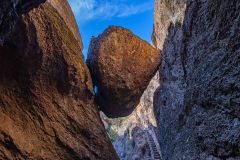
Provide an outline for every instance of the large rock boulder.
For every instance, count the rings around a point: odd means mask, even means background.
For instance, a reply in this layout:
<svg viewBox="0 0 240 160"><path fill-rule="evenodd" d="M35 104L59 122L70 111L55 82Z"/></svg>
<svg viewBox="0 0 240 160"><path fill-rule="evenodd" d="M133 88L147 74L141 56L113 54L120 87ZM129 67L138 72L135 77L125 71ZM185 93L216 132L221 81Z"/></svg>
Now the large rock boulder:
<svg viewBox="0 0 240 160"><path fill-rule="evenodd" d="M14 27L17 20L20 16L22 14L27 12L42 3L46 1L47 0L1 0L0 3L0 46L2 46L5 40L9 34L10 34Z"/></svg>
<svg viewBox="0 0 240 160"><path fill-rule="evenodd" d="M53 1L60 3L56 6L68 6L63 12L55 8L47 2L39 7L24 15L18 22L13 32L5 43L0 49L0 134L0 159L48 159L52 160L61 159L118 159L118 158L107 136L97 108L94 102L94 95L91 77L82 57L82 48L78 31L69 27L69 24L65 22L64 14L72 14L66 0ZM73 16L70 16L68 20L76 26Z"/></svg>
<svg viewBox="0 0 240 160"><path fill-rule="evenodd" d="M158 124L160 134L159 140L163 155L163 159L180 160L186 160L193 159L204 160L208 159L215 160L227 160L240 159L240 73L240 4L240 0L198 0L194 1L190 0L156 0L157 5L155 12L157 19L155 19L155 36L162 35L166 35L164 43L156 38L156 42L159 48L163 49L162 56L162 62L160 68L160 87L155 94L154 102L155 114ZM173 12L179 16L167 20L168 14ZM164 13L160 9L164 7ZM178 18L177 24L175 18Z"/></svg>
<svg viewBox="0 0 240 160"><path fill-rule="evenodd" d="M101 35L96 38L92 38L89 50L88 56L87 63L90 69L94 83L97 87L97 101L100 108L108 117L114 118L129 115L135 109L139 102L140 98L144 91L147 87L151 79L155 74L159 66L160 56L160 52L146 42L142 40L136 36L128 30L120 27L115 27L111 26L102 33Z"/></svg>

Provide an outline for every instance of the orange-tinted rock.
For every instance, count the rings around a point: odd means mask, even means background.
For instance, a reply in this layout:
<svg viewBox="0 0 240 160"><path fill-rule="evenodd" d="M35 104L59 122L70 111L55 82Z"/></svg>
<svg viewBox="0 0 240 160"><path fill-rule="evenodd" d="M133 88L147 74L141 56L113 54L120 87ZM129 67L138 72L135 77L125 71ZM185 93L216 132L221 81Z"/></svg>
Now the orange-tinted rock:
<svg viewBox="0 0 240 160"><path fill-rule="evenodd" d="M62 17L64 20L67 26L72 32L75 38L78 42L81 47L83 48L82 40L80 35L77 23L75 22L75 18L71 9L69 5L63 5L62 0L48 0L48 1L58 12Z"/></svg>
<svg viewBox="0 0 240 160"><path fill-rule="evenodd" d="M160 59L160 55L159 51L146 42L142 40L136 36L128 30L120 27L110 27L102 33L98 38L93 38L90 45L88 56L87 63L90 69L94 82L98 89L97 94L97 101L100 108L108 117L117 117L126 116L130 114L135 108L138 104L141 96L148 85L151 79L157 71L159 65Z"/></svg>
<svg viewBox="0 0 240 160"><path fill-rule="evenodd" d="M63 13L58 12L48 2L38 8L23 16L16 26L14 32L11 37L0 50L0 134L0 159L17 159L21 160L30 159L47 159L51 160L62 159L118 159L118 158L105 132L103 124L100 118L98 109L94 102L94 96L91 77L82 57L82 48L79 44L80 37L76 38L77 37L69 27L62 16ZM66 0L62 0L61 5L68 5ZM65 14L71 13L68 6ZM75 23L74 19L70 16L70 22Z"/></svg>

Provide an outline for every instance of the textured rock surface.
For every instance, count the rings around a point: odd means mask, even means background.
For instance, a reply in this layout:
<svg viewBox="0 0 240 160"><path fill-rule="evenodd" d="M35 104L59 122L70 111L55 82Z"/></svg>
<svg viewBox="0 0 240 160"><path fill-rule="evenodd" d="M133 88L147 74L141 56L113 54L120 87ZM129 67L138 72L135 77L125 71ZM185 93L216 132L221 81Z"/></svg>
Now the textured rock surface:
<svg viewBox="0 0 240 160"><path fill-rule="evenodd" d="M160 59L160 55L158 51L149 44L136 36L128 30L120 27L110 27L103 32L98 38L93 38L89 50L87 62L91 72L95 84L98 88L97 95L97 101L101 109L107 116L112 117L128 116L135 109L139 102L140 98L144 91L147 87L151 79L157 71L159 64Z"/></svg>
<svg viewBox="0 0 240 160"><path fill-rule="evenodd" d="M112 145L106 135L104 127L99 115L99 112L94 102L94 96L91 78L83 59L81 53L82 48L79 42L80 37L76 38L80 34L68 27L68 22L65 23L64 14L71 14L69 7L63 12L58 12L48 2L38 8L23 16L16 26L14 31L6 42L3 47L0 47L0 119L0 159L75 159L118 159ZM62 5L68 5L66 0L56 1ZM70 16L69 22L75 23L75 20Z"/></svg>
<svg viewBox="0 0 240 160"><path fill-rule="evenodd" d="M70 5L64 5L62 4L62 0L48 0L48 1L61 15L65 22L67 26L74 34L74 38L78 41L79 45L79 47L80 45L82 49L83 47L83 45L80 33L79 34L79 30L76 21L75 23L75 19L74 16L70 7Z"/></svg>
<svg viewBox="0 0 240 160"><path fill-rule="evenodd" d="M118 153L121 160L145 160L150 159L151 155L149 145L148 145L146 137L145 132L142 128L138 127L133 127L135 128L132 128L131 132L124 132L126 133L122 136L117 138L114 142L114 146Z"/></svg>
<svg viewBox="0 0 240 160"><path fill-rule="evenodd" d="M101 119L102 117L106 129L114 145L114 147L118 154L120 159L133 160L139 159L140 160L147 160L150 156L150 152L148 144L146 138L145 133L149 126L156 126L156 122L153 110L153 96L155 91L159 85L159 74L157 73L153 78L144 92L137 107L131 115L123 118L109 119L101 113Z"/></svg>
<svg viewBox="0 0 240 160"><path fill-rule="evenodd" d="M168 30L171 24L175 25L179 24L183 24L182 23L184 19L185 12L186 0L155 0L155 5L154 22L154 26L153 37L152 42L153 40L154 45L161 49L162 49L166 38L168 35Z"/></svg>
<svg viewBox="0 0 240 160"><path fill-rule="evenodd" d="M210 159L216 160L225 159L240 159L240 60L240 2L237 0L218 0L220 1L205 0L187 1L186 10L183 23L169 24L169 20L163 21L164 15L158 9L168 5L175 5L177 1L156 0L156 8L155 31L154 36L159 49L163 49L162 56L162 60L160 68L160 82L161 86L155 94L154 102L155 114L157 118L160 133L159 140L164 159L178 160L179 159L203 159L201 160ZM163 42L155 37L167 31L169 31L163 35L167 35L163 47L161 48ZM184 4L183 8L178 9L184 11Z"/></svg>
<svg viewBox="0 0 240 160"><path fill-rule="evenodd" d="M21 14L25 13L31 9L37 6L41 3L45 2L47 0L1 0L0 3L0 46L2 46L2 45L9 34L12 31L17 20Z"/></svg>

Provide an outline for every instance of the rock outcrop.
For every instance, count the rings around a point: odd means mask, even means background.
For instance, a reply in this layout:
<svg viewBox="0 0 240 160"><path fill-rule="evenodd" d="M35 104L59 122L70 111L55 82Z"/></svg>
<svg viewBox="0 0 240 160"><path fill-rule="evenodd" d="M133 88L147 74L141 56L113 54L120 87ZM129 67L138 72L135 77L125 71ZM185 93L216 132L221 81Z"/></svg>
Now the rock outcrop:
<svg viewBox="0 0 240 160"><path fill-rule="evenodd" d="M97 86L97 101L99 105L101 110L109 117L115 118L129 115L137 106L144 91L147 87L151 79L155 74L159 66L160 56L160 52L146 42L142 40L136 36L128 30L120 27L114 27L112 26L107 29L101 35L96 38L92 38L91 44L89 50L87 62L95 85Z"/></svg>
<svg viewBox="0 0 240 160"><path fill-rule="evenodd" d="M0 46L2 46L5 40L9 34L10 34L14 27L16 22L20 15L27 12L33 8L46 1L47 0L1 0L0 3Z"/></svg>
<svg viewBox="0 0 240 160"><path fill-rule="evenodd" d="M12 33L0 49L0 135L0 159L54 159L118 159L117 155L107 136L96 105L94 102L94 95L91 77L82 57L82 48L79 34L75 26L75 21L66 0L57 1L51 0L51 4L45 3L21 17ZM62 13L58 6L65 6ZM73 28L68 25L74 23ZM58 8L52 6L53 2ZM69 20L65 19L65 13Z"/></svg>
<svg viewBox="0 0 240 160"><path fill-rule="evenodd" d="M162 50L160 72L160 87L155 94L154 102L155 113L157 120L160 133L159 140L164 159L179 160L199 159L200 160L210 159L214 160L227 159L240 159L240 76L240 0L221 0L217 1L207 0L198 0L194 1L188 0L185 5L185 0L175 0L171 1L165 0L156 0L155 20L155 38L157 46ZM173 6L179 13L181 23L175 23L165 19L168 8L165 6ZM163 35L162 32L166 35L164 42L160 41L156 36ZM164 8L162 11L158 10ZM176 4L181 3L181 5Z"/></svg>

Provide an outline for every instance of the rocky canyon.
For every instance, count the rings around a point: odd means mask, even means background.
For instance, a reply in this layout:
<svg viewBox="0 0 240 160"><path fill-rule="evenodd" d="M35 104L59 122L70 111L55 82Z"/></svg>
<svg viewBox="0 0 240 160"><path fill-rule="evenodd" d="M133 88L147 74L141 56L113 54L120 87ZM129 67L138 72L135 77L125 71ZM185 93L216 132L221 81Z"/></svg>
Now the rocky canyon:
<svg viewBox="0 0 240 160"><path fill-rule="evenodd" d="M92 38L89 48L86 63L83 56L83 44L80 32L74 16L67 0L0 0L0 160L75 160L146 160L150 159L171 160L240 160L240 0L155 0L154 19L154 24L152 36L152 45L140 38L128 29L118 26L109 26L98 36Z"/></svg>
<svg viewBox="0 0 240 160"><path fill-rule="evenodd" d="M227 159L240 159L240 72L240 1L236 0L190 0L186 1L182 0L157 0L155 3L155 24L153 36L157 47L162 50L161 59L161 63L159 71L160 75L160 86L155 93L154 98L154 112L157 120L159 133L158 139L161 147L162 154L164 159L176 160L181 159L199 159L203 160L208 159L214 160Z"/></svg>
<svg viewBox="0 0 240 160"><path fill-rule="evenodd" d="M106 133L95 102L92 81L87 67L82 57L82 45L80 35L72 12L66 0L52 0L44 3L22 15L18 15L15 20L15 28L11 21L6 25L6 17L1 24L1 38L5 40L0 49L0 118L0 159L6 160L19 159L17 160L35 159L98 159L119 159ZM11 1L6 0L1 2L14 8L17 3L20 8L25 7L25 3L18 1ZM7 16L12 12L16 15L16 11L9 10ZM6 26L10 26L9 30L2 30Z"/></svg>

